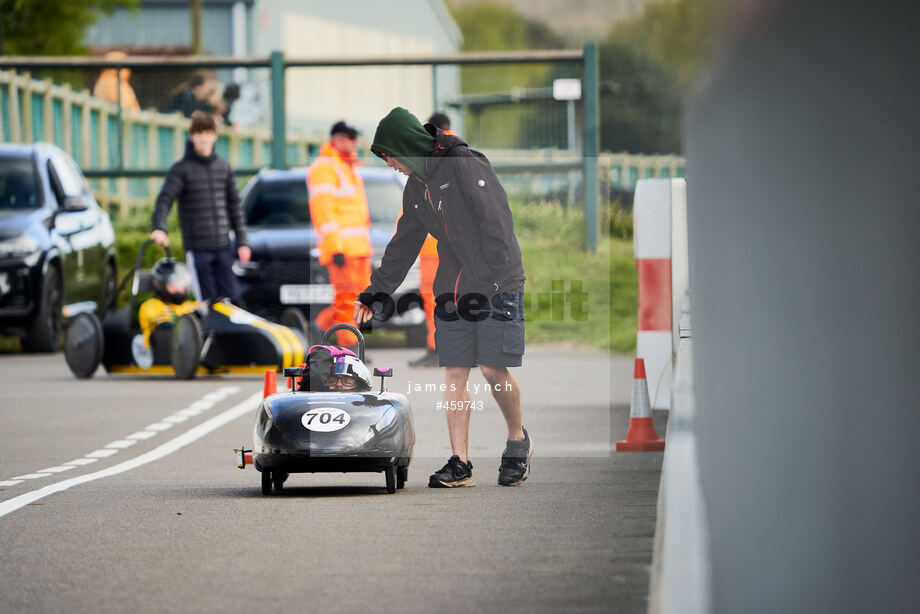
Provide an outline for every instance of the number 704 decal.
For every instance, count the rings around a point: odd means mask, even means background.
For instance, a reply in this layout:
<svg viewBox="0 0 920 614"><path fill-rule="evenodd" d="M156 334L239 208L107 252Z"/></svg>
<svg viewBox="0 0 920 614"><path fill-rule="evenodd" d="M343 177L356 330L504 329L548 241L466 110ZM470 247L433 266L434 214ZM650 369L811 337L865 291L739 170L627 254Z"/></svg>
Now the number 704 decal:
<svg viewBox="0 0 920 614"><path fill-rule="evenodd" d="M323 432L331 432L339 430L348 425L350 421L350 415L346 412L338 408L331 407L314 408L303 414L301 421L306 428L312 431Z"/></svg>

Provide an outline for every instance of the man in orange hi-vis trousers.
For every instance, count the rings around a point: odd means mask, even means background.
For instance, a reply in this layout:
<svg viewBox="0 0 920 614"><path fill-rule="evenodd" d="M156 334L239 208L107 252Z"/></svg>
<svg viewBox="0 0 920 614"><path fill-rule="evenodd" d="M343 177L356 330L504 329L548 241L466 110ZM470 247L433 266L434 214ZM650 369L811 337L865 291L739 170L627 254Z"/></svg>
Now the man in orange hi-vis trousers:
<svg viewBox="0 0 920 614"><path fill-rule="evenodd" d="M433 284L438 266L437 240L429 235L426 239L419 253L420 278L419 289L422 300L426 318L427 333L427 343L426 352L420 357L408 362L409 366L416 367L438 367L438 358L435 349L435 334L434 315L435 303L433 291ZM429 118L427 123L432 123L449 135L456 135L456 133L450 130L450 120L444 113L436 112Z"/></svg>
<svg viewBox="0 0 920 614"><path fill-rule="evenodd" d="M357 326L353 318L354 304L358 294L369 284L371 265L370 219L363 180L356 170L358 130L341 120L333 125L329 142L322 145L319 156L311 166L307 180L311 221L318 238L320 264L326 266L335 293L333 303L316 316L316 325L324 331L338 322ZM348 347L355 346L358 340L352 332L338 331L338 345Z"/></svg>

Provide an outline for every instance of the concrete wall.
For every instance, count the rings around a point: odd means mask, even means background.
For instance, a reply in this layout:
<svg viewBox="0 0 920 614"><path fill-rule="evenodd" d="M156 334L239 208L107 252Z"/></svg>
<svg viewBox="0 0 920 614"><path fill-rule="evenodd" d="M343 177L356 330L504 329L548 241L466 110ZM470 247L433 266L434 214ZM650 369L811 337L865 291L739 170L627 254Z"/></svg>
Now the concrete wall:
<svg viewBox="0 0 920 614"><path fill-rule="evenodd" d="M915 612L916 579L920 570L920 524L918 517L920 406L917 395L920 360L918 269L920 262L920 194L915 169L920 139L920 37L916 36L920 10L908 1L868 4L854 1L745 2L729 49L713 66L690 103L687 132L690 272L692 288L699 461L711 536L713 607L715 612Z"/></svg>

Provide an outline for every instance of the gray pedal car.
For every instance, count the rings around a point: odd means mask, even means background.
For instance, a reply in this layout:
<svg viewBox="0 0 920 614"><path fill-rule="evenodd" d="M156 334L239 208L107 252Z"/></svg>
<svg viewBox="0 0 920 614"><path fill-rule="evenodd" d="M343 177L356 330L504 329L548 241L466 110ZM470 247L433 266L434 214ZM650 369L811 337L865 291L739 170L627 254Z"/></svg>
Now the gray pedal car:
<svg viewBox="0 0 920 614"><path fill-rule="evenodd" d="M371 378L364 364L364 339L360 331L346 324L337 324L325 332L322 346L313 346L304 366L284 369L284 376L288 378L289 389L265 397L258 408L254 428L252 450L236 449L238 467L243 468L252 463L261 474L262 494L269 495L273 490L280 491L291 473L343 472L381 472L385 474L387 492L391 494L404 487L415 441L412 413L408 400L403 394L385 391L385 378L392 376L392 369L374 368L374 377L380 377L379 390L371 390ZM327 345L333 333L342 329L348 329L359 338L359 352L357 356L347 350ZM351 389L324 389L323 382L341 382L343 375L356 378ZM328 366L326 352L332 357L332 364Z"/></svg>

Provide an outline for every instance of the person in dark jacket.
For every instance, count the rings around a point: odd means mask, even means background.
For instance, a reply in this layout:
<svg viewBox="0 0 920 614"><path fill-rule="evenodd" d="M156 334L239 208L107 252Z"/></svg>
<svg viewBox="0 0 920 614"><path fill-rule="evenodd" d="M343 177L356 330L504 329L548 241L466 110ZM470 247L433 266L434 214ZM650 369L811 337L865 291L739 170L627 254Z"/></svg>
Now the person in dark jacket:
<svg viewBox="0 0 920 614"><path fill-rule="evenodd" d="M471 401L467 384L471 367L479 367L506 420L509 435L498 476L499 485L518 485L528 477L533 444L522 424L520 390L508 367L521 366L524 349L523 264L506 195L489 161L455 135L449 135L430 123L423 126L411 112L397 106L379 123L371 149L391 167L409 177L403 196L403 211L378 270L371 275L371 283L355 304L355 321L362 323L372 319L375 304L386 304L413 264L428 234L437 239L438 267L434 282L436 343L439 365L446 368L445 404L453 454L445 466L430 477L429 487L473 486L475 482L468 456L469 409L482 403Z"/></svg>
<svg viewBox="0 0 920 614"><path fill-rule="evenodd" d="M152 220L153 229L150 238L160 245L168 246L167 219L173 203L178 198L179 222L188 265L193 277L193 291L198 301L207 301L226 296L236 303L239 297L238 284L232 270L234 255L232 251L229 233L231 229L235 232L238 258L243 264L249 261L251 253L247 243L247 236L241 203L231 167L213 151L217 137L215 120L210 114L194 112L192 118L185 156L170 168L156 202Z"/></svg>

